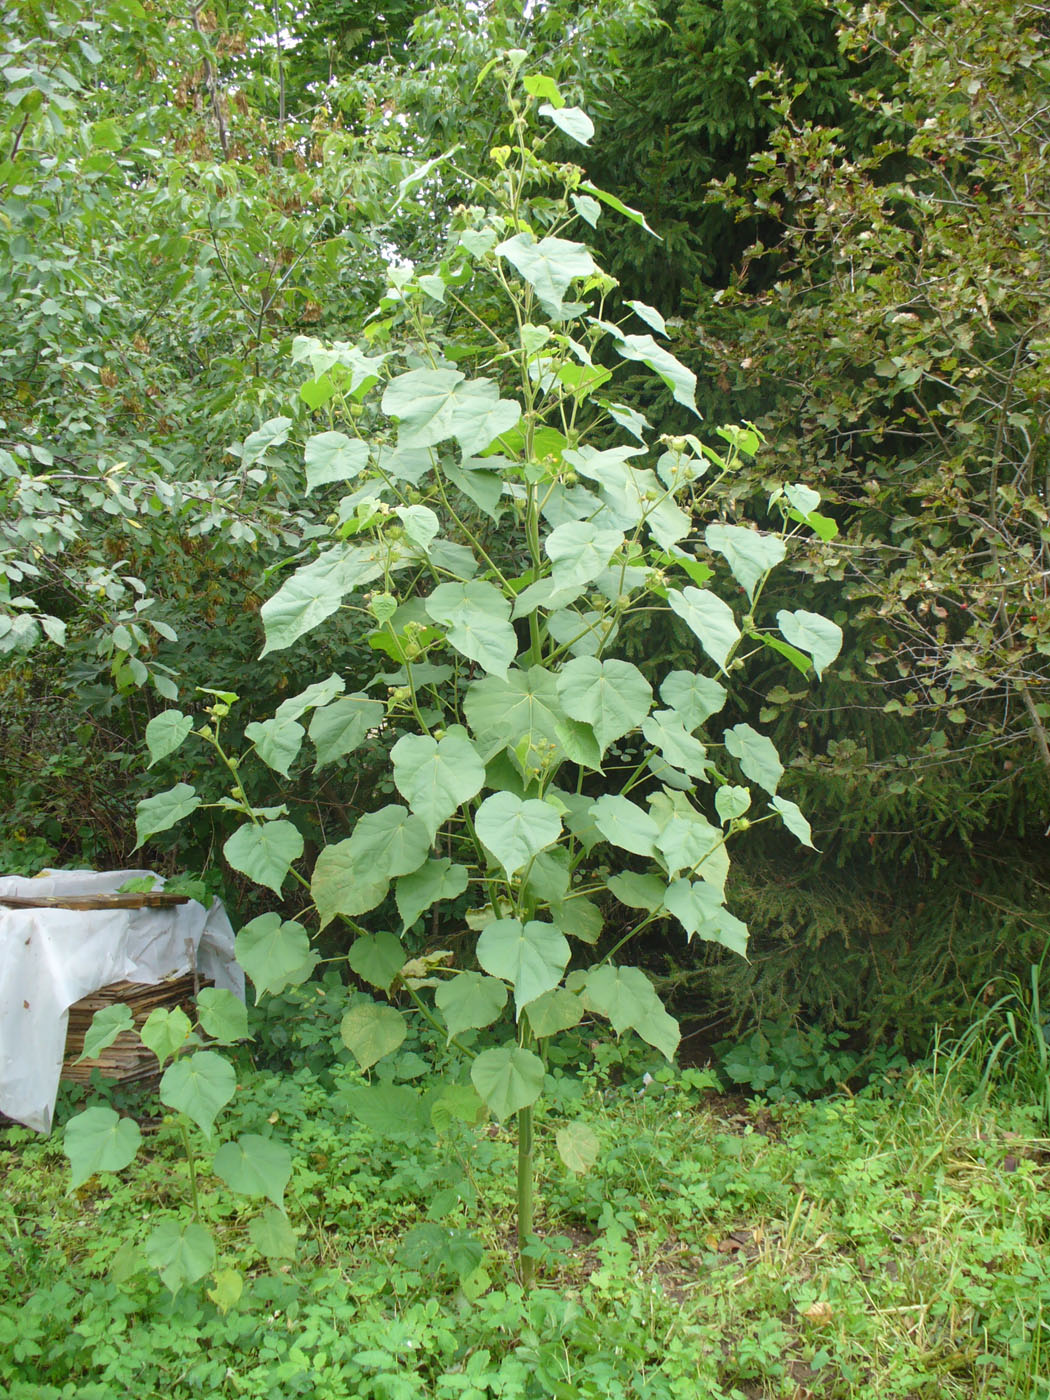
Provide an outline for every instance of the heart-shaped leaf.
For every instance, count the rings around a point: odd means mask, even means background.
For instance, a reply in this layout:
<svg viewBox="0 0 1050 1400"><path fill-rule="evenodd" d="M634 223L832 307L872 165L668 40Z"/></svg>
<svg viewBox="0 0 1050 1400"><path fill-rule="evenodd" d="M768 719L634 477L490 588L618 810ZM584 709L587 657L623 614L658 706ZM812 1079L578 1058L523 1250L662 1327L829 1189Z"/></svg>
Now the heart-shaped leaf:
<svg viewBox="0 0 1050 1400"><path fill-rule="evenodd" d="M407 1025L402 1015L392 1006L366 1002L353 1007L343 1017L340 1030L342 1042L354 1055L362 1069L366 1070L399 1047L407 1034Z"/></svg>
<svg viewBox="0 0 1050 1400"><path fill-rule="evenodd" d="M174 1295L182 1286L192 1284L210 1272L215 1267L216 1251L213 1236L204 1226L194 1221L186 1222L171 1219L162 1221L146 1239L145 1252L149 1264L159 1272L161 1279Z"/></svg>
<svg viewBox="0 0 1050 1400"><path fill-rule="evenodd" d="M448 981L442 982L435 992L435 1003L445 1022L449 1039L467 1029L479 1029L489 1026L499 1018L507 999L507 989L503 982L496 978L469 971L459 973Z"/></svg>
<svg viewBox="0 0 1050 1400"><path fill-rule="evenodd" d="M193 718L176 710L163 712L152 719L146 726L145 737L151 760L150 765L178 750L193 728Z"/></svg>
<svg viewBox="0 0 1050 1400"><path fill-rule="evenodd" d="M179 1059L166 1070L161 1080L159 1092L162 1103L183 1113L199 1126L204 1136L210 1138L215 1119L220 1111L232 1098L236 1090L236 1073L228 1060L214 1051L199 1051L187 1057Z"/></svg>
<svg viewBox="0 0 1050 1400"><path fill-rule="evenodd" d="M276 994L298 981L307 975L311 952L308 932L298 923L282 920L279 914L271 911L258 916L243 927L235 938L235 953L239 963L254 985L257 994Z"/></svg>
<svg viewBox="0 0 1050 1400"><path fill-rule="evenodd" d="M480 581L441 583L425 600L426 611L434 621L445 627L448 642L464 656L479 663L485 671L502 679L506 677L507 670L517 651L517 639L510 621L510 604L493 584Z"/></svg>
<svg viewBox="0 0 1050 1400"><path fill-rule="evenodd" d="M805 610L790 612L782 610L777 613L778 626L785 639L792 645L808 653L812 657L814 669L818 677L822 676L824 669L835 660L841 649L843 638L842 630L837 624L822 616Z"/></svg>
<svg viewBox="0 0 1050 1400"><path fill-rule="evenodd" d="M439 741L428 735L410 734L403 736L391 750L395 785L433 838L444 822L481 789L485 780L485 766L464 729L454 726Z"/></svg>
<svg viewBox="0 0 1050 1400"><path fill-rule="evenodd" d="M484 1051L474 1059L471 1070L471 1080L487 1106L497 1119L504 1121L522 1108L527 1107L538 1099L542 1091L545 1073L542 1060L530 1051L514 1046L505 1046Z"/></svg>
<svg viewBox="0 0 1050 1400"><path fill-rule="evenodd" d="M252 1196L264 1196L270 1199L277 1208L283 1209L284 1192L291 1177L292 1159L288 1146L276 1139L248 1133L222 1145L216 1153L213 1162L213 1170L231 1189L241 1194Z"/></svg>
<svg viewBox="0 0 1050 1400"><path fill-rule="evenodd" d="M228 838L223 847L224 855L231 866L255 882L272 889L278 896L292 863L302 855L304 847L302 835L290 821L278 820L243 825Z"/></svg>
<svg viewBox="0 0 1050 1400"><path fill-rule="evenodd" d="M357 975L383 991L387 991L405 962L405 952L399 939L392 932L382 931L376 934L367 934L358 937L347 955L348 965Z"/></svg>
<svg viewBox="0 0 1050 1400"><path fill-rule="evenodd" d="M619 660L601 661L594 656L576 657L565 664L558 677L557 685L559 698L567 716L590 725L603 753L609 744L638 727L648 714L652 699L651 687L637 667Z"/></svg>
<svg viewBox="0 0 1050 1400"><path fill-rule="evenodd" d="M730 654L741 637L732 609L709 590L688 587L680 592L672 590L668 594L668 604L676 614L682 618L697 637L708 656L724 671Z"/></svg>
<svg viewBox="0 0 1050 1400"><path fill-rule="evenodd" d="M475 829L480 840L503 867L508 877L512 878L540 851L556 842L562 831L561 820L556 809L549 803L534 799L523 800L504 790L489 797L478 808L475 818Z"/></svg>
<svg viewBox="0 0 1050 1400"><path fill-rule="evenodd" d="M70 1189L75 1189L98 1171L117 1172L129 1165L136 1155L141 1139L139 1127L133 1119L119 1116L113 1109L102 1107L92 1107L68 1120L63 1137L63 1150L70 1162L72 1171Z"/></svg>
<svg viewBox="0 0 1050 1400"><path fill-rule="evenodd" d="M725 731L724 738L726 750L737 759L744 774L773 796L784 770L776 749L771 740L746 724L739 724Z"/></svg>
<svg viewBox="0 0 1050 1400"><path fill-rule="evenodd" d="M168 790L140 801L136 809L136 848L144 843L150 836L168 829L201 807L202 800L191 785L180 782Z"/></svg>
<svg viewBox="0 0 1050 1400"><path fill-rule="evenodd" d="M512 984L515 991L516 1009L519 1015L522 1007L558 985L571 954L570 945L555 925L535 920L522 923L514 919L500 919L488 924L479 937L476 950L478 961L485 971Z"/></svg>

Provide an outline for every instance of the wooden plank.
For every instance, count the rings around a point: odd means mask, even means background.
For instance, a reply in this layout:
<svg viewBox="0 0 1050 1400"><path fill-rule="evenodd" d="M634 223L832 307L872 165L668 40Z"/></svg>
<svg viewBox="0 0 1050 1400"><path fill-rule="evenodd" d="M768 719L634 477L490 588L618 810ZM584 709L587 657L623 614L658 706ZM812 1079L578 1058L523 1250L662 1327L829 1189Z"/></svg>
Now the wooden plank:
<svg viewBox="0 0 1050 1400"><path fill-rule="evenodd" d="M110 894L25 897L19 896L0 896L0 907L15 909L46 909L51 908L86 911L155 908L168 907L189 902L189 896L158 892L142 894Z"/></svg>

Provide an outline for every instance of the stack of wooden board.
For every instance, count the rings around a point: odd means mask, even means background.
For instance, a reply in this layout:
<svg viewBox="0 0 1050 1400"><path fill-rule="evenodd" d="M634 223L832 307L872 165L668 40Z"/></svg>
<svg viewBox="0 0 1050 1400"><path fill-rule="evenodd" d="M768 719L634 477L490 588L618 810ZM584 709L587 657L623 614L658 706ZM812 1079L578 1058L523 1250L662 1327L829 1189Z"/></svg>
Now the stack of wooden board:
<svg viewBox="0 0 1050 1400"><path fill-rule="evenodd" d="M121 1003L129 1007L137 1029L143 1024L154 1009L182 1007L192 1019L196 991L201 986L211 986L212 982L188 974L155 984L142 984L122 981L108 985L74 1003L70 1008L62 1079L86 1084L96 1069L107 1079L126 1084L159 1075L157 1056L142 1044L137 1034L125 1031L96 1059L77 1061L83 1049L84 1039L96 1012L108 1006Z"/></svg>

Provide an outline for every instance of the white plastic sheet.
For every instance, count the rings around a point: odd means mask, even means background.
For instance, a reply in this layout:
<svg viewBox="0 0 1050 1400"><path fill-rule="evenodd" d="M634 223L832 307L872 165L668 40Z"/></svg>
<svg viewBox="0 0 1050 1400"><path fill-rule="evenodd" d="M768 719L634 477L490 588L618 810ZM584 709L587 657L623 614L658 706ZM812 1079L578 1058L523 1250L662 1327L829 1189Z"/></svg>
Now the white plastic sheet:
<svg viewBox="0 0 1050 1400"><path fill-rule="evenodd" d="M202 976L244 998L244 975L235 960L233 930L221 904L215 900L209 909L191 901L162 908L97 910L66 910L58 908L0 909L0 1113L41 1132L49 1132L63 1062L69 1006L111 982L155 983L191 971L194 963ZM152 874L146 870L103 871L49 871L38 877L0 877L0 896L30 898L114 893L130 878Z"/></svg>

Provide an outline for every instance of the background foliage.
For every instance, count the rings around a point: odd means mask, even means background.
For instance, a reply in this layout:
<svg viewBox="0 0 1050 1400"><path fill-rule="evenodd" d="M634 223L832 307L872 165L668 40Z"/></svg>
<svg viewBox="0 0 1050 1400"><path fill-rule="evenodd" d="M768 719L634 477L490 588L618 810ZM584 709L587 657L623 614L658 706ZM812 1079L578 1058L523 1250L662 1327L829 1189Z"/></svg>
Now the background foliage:
<svg viewBox="0 0 1050 1400"><path fill-rule="evenodd" d="M1046 321L1045 15L1021 3L848 6L677 3L510 6L385 7L382 25L345 4L193 8L110 0L87 15L79 4L5 4L0 21L4 97L0 186L2 320L0 765L10 797L0 834L4 868L33 870L46 861L118 866L130 857L135 802L160 779L222 794L214 768L186 753L142 777L138 756L149 719L218 673L266 714L316 676L361 665L360 639L326 638L307 676L258 653L260 578L309 547L313 524L299 508L295 424L275 428L302 382L289 354L295 335L351 340L386 286L389 259L440 256L447 217L466 191L449 169L398 196L408 171L457 142L466 169L498 141L500 107L476 77L498 48L521 47L599 120L587 173L630 205L652 210L659 246L625 223L603 250L618 276L672 318L676 353L699 373L698 401L709 418L756 418L770 443L738 496L741 515L762 478L814 479L832 499L843 545L815 550L770 601L831 612L848 629L844 658L818 695L780 663L733 696L733 717L792 738L793 770L825 854L802 884L774 840L739 878L756 949L754 970L653 965L740 1015L787 1010L862 1025L872 1004L861 967L886 994L873 1023L921 1044L934 1018L966 1005L993 955L1021 969L1045 935ZM279 785L309 846L374 803L383 749L370 741L338 775ZM212 866L230 822L209 810L149 853L165 869ZM688 665L687 634L624 631L627 657L659 652ZM664 427L680 427L670 395L638 380L626 393ZM277 800L278 786L264 768L251 778L253 802ZM225 892L250 915L255 897L226 871Z"/></svg>

